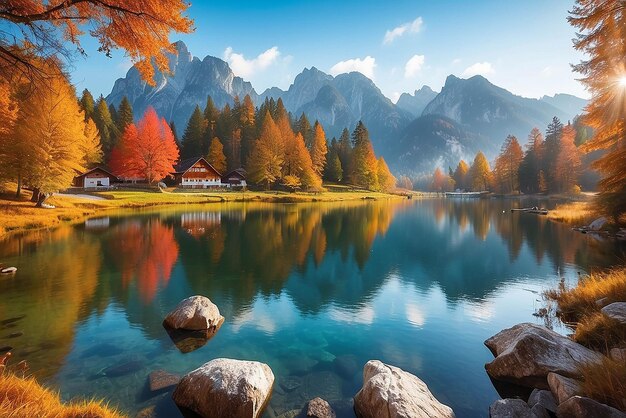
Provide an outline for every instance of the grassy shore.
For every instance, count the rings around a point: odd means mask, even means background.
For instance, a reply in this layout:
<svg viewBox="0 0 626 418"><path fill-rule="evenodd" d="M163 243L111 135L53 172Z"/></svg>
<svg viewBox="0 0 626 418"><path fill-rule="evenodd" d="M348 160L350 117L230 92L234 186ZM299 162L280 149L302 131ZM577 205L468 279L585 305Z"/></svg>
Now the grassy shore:
<svg viewBox="0 0 626 418"><path fill-rule="evenodd" d="M626 325L604 314L600 309L614 302L626 302L626 268L622 267L599 273L594 273L581 279L576 287L568 288L563 284L557 289L547 291L544 297L557 303L559 317L574 330L573 339L584 346L609 355L612 349L626 349ZM599 364L581 364L580 372L583 379L581 385L584 395L617 408L626 412L626 360L607 357Z"/></svg>
<svg viewBox="0 0 626 418"><path fill-rule="evenodd" d="M62 195L54 195L46 202L56 207L52 209L36 208L30 200L31 193L25 190L20 198L16 198L9 185L4 189L0 189L0 238L14 232L59 226L64 223L78 222L91 217L114 211L163 206L177 206L220 203L225 202L257 202L280 203L317 202L328 202L352 200L402 198L403 196L352 189L344 186L329 186L326 191L319 193L296 193L265 191L186 191L130 190L121 190L90 193L86 196Z"/></svg>
<svg viewBox="0 0 626 418"><path fill-rule="evenodd" d="M595 219L599 218L598 211L593 207L593 202L587 201L583 201L579 202L572 202L559 205L548 213L548 218L554 221L566 223L579 226L588 225Z"/></svg>

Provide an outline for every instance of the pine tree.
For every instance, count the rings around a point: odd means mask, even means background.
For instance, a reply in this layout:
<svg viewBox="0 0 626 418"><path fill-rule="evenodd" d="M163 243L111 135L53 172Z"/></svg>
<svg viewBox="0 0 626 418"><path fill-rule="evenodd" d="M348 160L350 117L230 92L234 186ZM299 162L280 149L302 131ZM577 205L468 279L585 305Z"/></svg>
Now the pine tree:
<svg viewBox="0 0 626 418"><path fill-rule="evenodd" d="M81 96L80 101L80 106L84 113L85 117L85 121L93 117L94 112L95 108L95 103L94 99L92 95L88 89L84 89Z"/></svg>
<svg viewBox="0 0 626 418"><path fill-rule="evenodd" d="M117 129L122 135L126 128L126 127L134 122L134 116L132 107L128 99L125 95L120 103L119 108L117 112Z"/></svg>
<svg viewBox="0 0 626 418"><path fill-rule="evenodd" d="M313 165L313 169L317 175L321 178L323 173L326 162L326 156L328 151L326 138L325 133L320 123L316 120L314 127L313 141L310 150L311 158Z"/></svg>
<svg viewBox="0 0 626 418"><path fill-rule="evenodd" d="M251 98L248 94L244 97L239 118L241 133L241 158L243 165L245 165L255 139L256 134L255 119L255 108Z"/></svg>
<svg viewBox="0 0 626 418"><path fill-rule="evenodd" d="M178 148L180 149L181 148L180 139L178 136L177 131L176 125L175 125L174 121L171 121L169 125L173 135Z"/></svg>
<svg viewBox="0 0 626 418"><path fill-rule="evenodd" d="M113 121L117 129L118 123L118 115L117 110L113 103L112 102L109 106L109 112ZM118 138L116 136L115 140L117 141ZM119 132L119 129L116 131Z"/></svg>
<svg viewBox="0 0 626 418"><path fill-rule="evenodd" d="M558 189L557 183L556 162L559 152L563 127L563 125L559 119L555 116L547 127L542 160L542 168L546 177L549 192Z"/></svg>
<svg viewBox="0 0 626 418"><path fill-rule="evenodd" d="M240 135L235 135L236 130L235 122L233 118L233 113L229 104L227 103L223 108L219 115L216 126L216 136L222 141L227 159L228 165L230 169L234 169L239 168L241 159L240 154ZM238 165L235 167L234 161L239 161Z"/></svg>
<svg viewBox="0 0 626 418"><path fill-rule="evenodd" d="M209 148L207 156L207 160L220 174L225 174L227 167L226 157L223 151L223 146L218 137L214 137L211 142Z"/></svg>
<svg viewBox="0 0 626 418"><path fill-rule="evenodd" d="M105 160L108 160L111 151L115 146L119 133L110 113L108 105L101 95L96 103L93 115L93 119L98 129L100 135L100 139Z"/></svg>
<svg viewBox="0 0 626 418"><path fill-rule="evenodd" d="M197 157L202 156L202 140L206 126L206 122L200 109L199 106L196 106L189 120L182 139L181 156L182 159Z"/></svg>
<svg viewBox="0 0 626 418"><path fill-rule="evenodd" d="M360 120L352 134L352 143L355 145L352 151L351 174L353 178L353 182L358 186L371 190L375 190L379 187L378 180L378 162L372 147L367 129Z"/></svg>
<svg viewBox="0 0 626 418"><path fill-rule="evenodd" d="M328 180L334 182L341 182L343 178L343 171L340 159L336 151L334 150L329 153L329 157L326 168L324 177Z"/></svg>
<svg viewBox="0 0 626 418"><path fill-rule="evenodd" d="M486 191L490 190L490 186L492 182L492 175L490 167L488 162L485 156L482 152L478 152L471 167L470 174L471 172L472 186L474 191Z"/></svg>
<svg viewBox="0 0 626 418"><path fill-rule="evenodd" d="M313 142L314 132L310 123L307 117L303 111L300 117L296 123L296 132L300 133L303 137L306 145L308 149L311 149Z"/></svg>
<svg viewBox="0 0 626 418"><path fill-rule="evenodd" d="M580 32L574 40L575 48L584 53L585 59L573 68L583 76L582 81L593 95L586 109L587 113L583 122L594 130L594 137L587 141L583 147L584 151L607 150L592 166L603 175L599 185L599 205L605 214L612 217L616 222L626 222L626 145L626 125L624 121L626 113L626 70L623 59L626 55L626 14L624 2L620 0L577 0L568 19Z"/></svg>
<svg viewBox="0 0 626 418"><path fill-rule="evenodd" d="M344 128L341 134L340 138L338 142L338 156L340 160L343 172L343 181L345 181L352 178L352 168L351 164L352 160L352 147L350 138L350 134L347 128Z"/></svg>
<svg viewBox="0 0 626 418"><path fill-rule="evenodd" d="M204 120L205 118L206 127L202 142L202 151L204 155L208 150L209 145L212 140L217 134L216 128L218 120L220 114L213 101L210 95L209 95L206 102L203 113Z"/></svg>
<svg viewBox="0 0 626 418"><path fill-rule="evenodd" d="M539 182L539 173L542 169L542 152L544 145L544 141L543 136L538 128L533 128L529 134L524 157L520 165L519 174L520 190L525 193L535 193L540 192Z"/></svg>
<svg viewBox="0 0 626 418"><path fill-rule="evenodd" d="M470 189L471 187L469 179L469 174L470 168L464 160L460 160L454 172L451 176L455 183L455 186L457 189L464 190Z"/></svg>
<svg viewBox="0 0 626 418"><path fill-rule="evenodd" d="M253 183L264 184L268 188L281 177L282 168L284 163L285 153L284 143L281 137L281 134L268 110L262 120L260 136L255 142L249 159L247 169L249 178Z"/></svg>

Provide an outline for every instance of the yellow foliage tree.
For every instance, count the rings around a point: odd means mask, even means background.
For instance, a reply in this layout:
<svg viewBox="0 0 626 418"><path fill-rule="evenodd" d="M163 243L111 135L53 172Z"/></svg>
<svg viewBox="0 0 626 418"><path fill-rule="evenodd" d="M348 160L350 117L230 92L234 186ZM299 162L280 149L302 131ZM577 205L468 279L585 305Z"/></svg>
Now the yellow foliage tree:
<svg viewBox="0 0 626 418"><path fill-rule="evenodd" d="M207 156L207 160L219 173L224 174L227 168L226 156L223 151L223 146L219 138L215 137L211 141L208 152Z"/></svg>
<svg viewBox="0 0 626 418"><path fill-rule="evenodd" d="M471 172L472 186L474 191L485 191L489 190L492 182L492 173L488 162L486 157L482 152L478 152L472 164L470 172Z"/></svg>
<svg viewBox="0 0 626 418"><path fill-rule="evenodd" d="M247 171L252 182L260 184L265 183L266 187L268 188L281 177L285 156L285 145L282 139L280 131L269 113L270 112L266 112L262 124L259 138L255 141L248 163Z"/></svg>
<svg viewBox="0 0 626 418"><path fill-rule="evenodd" d="M313 140L311 150L311 158L313 166L313 169L317 175L321 178L326 164L326 158L328 150L326 138L325 133L321 124L317 120L314 127Z"/></svg>
<svg viewBox="0 0 626 418"><path fill-rule="evenodd" d="M388 166L386 162L382 156L378 160L378 177L379 187L380 191L387 192L394 191L396 183L396 179L390 171Z"/></svg>

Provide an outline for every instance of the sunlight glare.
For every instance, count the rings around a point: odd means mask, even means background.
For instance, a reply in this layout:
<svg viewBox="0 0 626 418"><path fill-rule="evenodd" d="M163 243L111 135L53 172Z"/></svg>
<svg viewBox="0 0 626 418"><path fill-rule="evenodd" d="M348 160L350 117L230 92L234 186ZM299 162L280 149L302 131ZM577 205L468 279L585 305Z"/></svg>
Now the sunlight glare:
<svg viewBox="0 0 626 418"><path fill-rule="evenodd" d="M625 76L621 76L618 80L618 84L623 88L626 88L626 75L623 75Z"/></svg>

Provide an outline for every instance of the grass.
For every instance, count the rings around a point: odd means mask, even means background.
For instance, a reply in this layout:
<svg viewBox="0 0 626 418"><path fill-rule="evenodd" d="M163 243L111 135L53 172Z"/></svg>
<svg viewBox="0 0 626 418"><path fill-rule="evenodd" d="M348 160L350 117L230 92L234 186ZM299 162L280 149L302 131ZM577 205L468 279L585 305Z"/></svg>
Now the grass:
<svg viewBox="0 0 626 418"><path fill-rule="evenodd" d="M593 206L593 202L573 202L559 205L548 213L548 218L554 221L577 225L588 225L595 219L599 217L597 210Z"/></svg>
<svg viewBox="0 0 626 418"><path fill-rule="evenodd" d="M219 203L224 202L242 202L246 201L276 203L325 202L356 200L367 198L379 199L400 198L404 196L353 189L346 186L329 185L328 190L320 193L260 191L226 191L180 190L161 192L147 189L141 190L122 190L88 193L102 199L98 200L66 195L55 195L46 202L54 205L56 209L47 209L35 208L30 199L31 193L25 190L19 199L13 195L14 185L8 184L4 189L0 188L0 238L10 233L35 229L56 227L64 223L78 222L90 217L114 210L164 206Z"/></svg>
<svg viewBox="0 0 626 418"><path fill-rule="evenodd" d="M1 372L0 377L0 416L6 418L29 418L33 417L46 418L123 418L122 414L112 409L100 401L91 400L87 401L74 401L68 404L62 404L58 394L42 386L33 378L21 377L9 372Z"/></svg>
<svg viewBox="0 0 626 418"><path fill-rule="evenodd" d="M594 312L583 317L576 327L573 339L577 342L591 349L608 354L611 348L623 346L626 342L626 326L600 312Z"/></svg>
<svg viewBox="0 0 626 418"><path fill-rule="evenodd" d="M616 361L606 357L602 361L600 365L590 364L581 366L580 371L584 379L581 383L581 388L584 395L605 404L609 405L622 411L626 411L626 362Z"/></svg>

